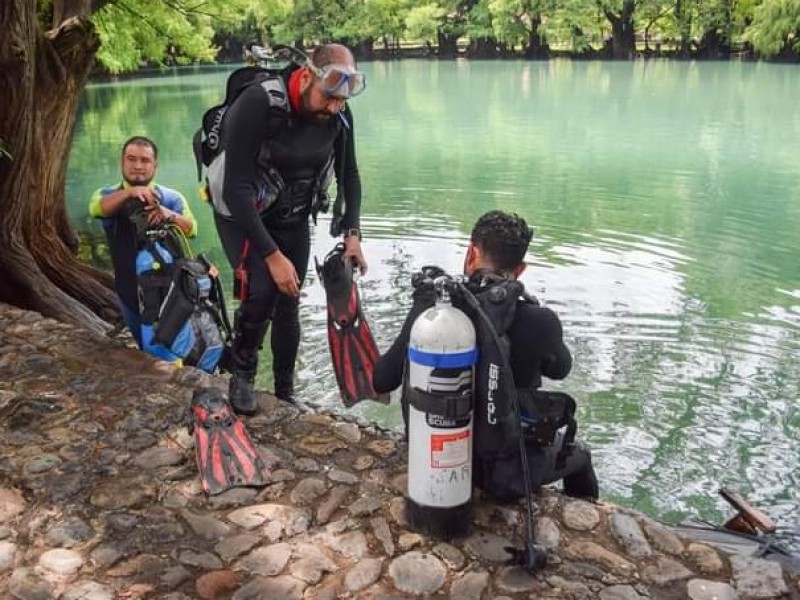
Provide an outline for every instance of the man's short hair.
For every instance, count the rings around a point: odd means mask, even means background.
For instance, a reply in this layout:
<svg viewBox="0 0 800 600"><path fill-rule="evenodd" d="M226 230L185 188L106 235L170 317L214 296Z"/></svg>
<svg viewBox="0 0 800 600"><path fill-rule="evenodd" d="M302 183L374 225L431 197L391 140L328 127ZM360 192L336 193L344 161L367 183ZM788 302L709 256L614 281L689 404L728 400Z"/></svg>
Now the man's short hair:
<svg viewBox="0 0 800 600"><path fill-rule="evenodd" d="M510 270L523 263L533 232L524 219L516 214L495 210L487 213L480 217L474 226L471 235L471 242L479 248L494 265L498 270Z"/></svg>
<svg viewBox="0 0 800 600"><path fill-rule="evenodd" d="M158 156L158 151L156 145L151 139L144 136L134 136L125 141L122 147L123 156L128 146L133 145L147 147L152 148L154 157L156 160Z"/></svg>
<svg viewBox="0 0 800 600"><path fill-rule="evenodd" d="M331 64L342 63L343 56L349 60L355 61L351 51L344 45L333 43L328 43L317 48L313 51L312 58L312 62L317 68L321 68Z"/></svg>

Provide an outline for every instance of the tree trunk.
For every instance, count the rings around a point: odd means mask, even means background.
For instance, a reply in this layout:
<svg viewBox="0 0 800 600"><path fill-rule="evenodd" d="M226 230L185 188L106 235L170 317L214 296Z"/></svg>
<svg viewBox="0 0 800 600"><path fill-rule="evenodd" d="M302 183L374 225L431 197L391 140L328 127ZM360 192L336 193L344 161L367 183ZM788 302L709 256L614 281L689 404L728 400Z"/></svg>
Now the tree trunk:
<svg viewBox="0 0 800 600"><path fill-rule="evenodd" d="M451 35L447 35L440 30L437 32L438 44L438 58L454 58L458 55L457 40L457 36Z"/></svg>
<svg viewBox="0 0 800 600"><path fill-rule="evenodd" d="M108 325L105 321L118 319L119 315L110 275L79 263L75 255L77 240L68 219L65 203L65 179L78 101L93 62L98 40L89 21L68 15L75 2L59 3L55 14L65 15L66 20L53 30L42 33L37 20L37 3L33 0L16 0L2 3L0 10L0 118L0 134L12 156L0 160L0 300L64 321L104 331Z"/></svg>
<svg viewBox="0 0 800 600"><path fill-rule="evenodd" d="M468 58L485 59L497 58L498 54L498 48L496 40L490 37L480 38L471 40L467 51Z"/></svg>
<svg viewBox="0 0 800 600"><path fill-rule="evenodd" d="M675 18L678 25L679 33L680 37L679 41L678 56L685 59L690 57L691 29L692 19L691 14L687 14L685 0L676 0L675 9Z"/></svg>
<svg viewBox="0 0 800 600"><path fill-rule="evenodd" d="M531 17L531 28L529 34L528 43L524 53L527 59L548 59L550 54L549 46L538 32L539 28L542 22L541 15L536 15Z"/></svg>
<svg viewBox="0 0 800 600"><path fill-rule="evenodd" d="M611 49L613 59L630 59L634 57L636 49L635 44L635 34L633 16L635 9L635 0L625 0L622 6L622 10L619 15L615 14L608 10L604 11L612 27L612 42Z"/></svg>

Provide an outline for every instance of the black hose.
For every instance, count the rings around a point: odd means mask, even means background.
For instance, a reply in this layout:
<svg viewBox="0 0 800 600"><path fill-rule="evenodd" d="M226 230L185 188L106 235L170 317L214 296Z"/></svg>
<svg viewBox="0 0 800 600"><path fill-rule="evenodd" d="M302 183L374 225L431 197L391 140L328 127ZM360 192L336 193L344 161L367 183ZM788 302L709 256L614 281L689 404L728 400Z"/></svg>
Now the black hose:
<svg viewBox="0 0 800 600"><path fill-rule="evenodd" d="M524 438L520 429L519 442L520 455L526 494L527 516L526 528L527 532L527 539L526 548L522 551L511 549L515 561L525 568L529 573L534 574L544 568L547 562L546 553L537 545L535 537L534 512L531 488L531 480L526 446ZM510 366L510 357L506 355L506 351L494 324L485 312L477 299L467 287L461 281L453 281L455 285L471 308L478 314L490 333L501 354L504 364L502 371L508 393L519 423L521 420L521 410L513 377Z"/></svg>

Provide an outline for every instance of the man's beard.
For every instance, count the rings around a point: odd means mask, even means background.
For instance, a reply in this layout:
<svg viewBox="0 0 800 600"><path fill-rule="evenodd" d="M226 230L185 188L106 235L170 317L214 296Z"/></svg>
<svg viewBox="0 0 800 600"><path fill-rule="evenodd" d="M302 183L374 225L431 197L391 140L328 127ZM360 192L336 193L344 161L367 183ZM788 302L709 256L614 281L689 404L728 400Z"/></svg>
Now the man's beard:
<svg viewBox="0 0 800 600"><path fill-rule="evenodd" d="M148 178L144 176L140 176L132 178L130 178L123 176L123 178L128 185L133 187L144 186L148 186L152 180L152 178Z"/></svg>
<svg viewBox="0 0 800 600"><path fill-rule="evenodd" d="M301 94L301 102L303 110L305 116L309 118L321 121L328 120L335 115L326 109L313 111L308 108L309 104L310 86Z"/></svg>

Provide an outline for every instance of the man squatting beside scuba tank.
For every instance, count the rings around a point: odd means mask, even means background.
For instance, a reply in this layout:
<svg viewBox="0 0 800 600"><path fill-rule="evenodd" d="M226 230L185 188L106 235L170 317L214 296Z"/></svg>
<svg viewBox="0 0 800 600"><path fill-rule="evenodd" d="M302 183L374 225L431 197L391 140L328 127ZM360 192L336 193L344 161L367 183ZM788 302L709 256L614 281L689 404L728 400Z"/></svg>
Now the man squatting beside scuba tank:
<svg viewBox="0 0 800 600"><path fill-rule="evenodd" d="M499 336L506 336L510 346L510 366L523 415L530 422L537 420L536 405L553 414L565 413L574 426L574 401L565 394L538 391L542 384L542 377L561 380L567 376L572 366L571 355L563 340L561 322L555 313L524 294L524 288L516 281L526 267L524 259L532 234L525 221L516 215L494 210L482 216L473 228L464 266L464 273L468 278L467 287L477 299L498 286L517 291L512 294L495 294L506 303L514 302L515 307L497 307L492 314L508 314L508 309L515 310L510 326L504 331L501 323L494 323ZM488 382L478 375L486 360L498 360L496 352L479 335L480 357L476 373L474 399L473 483L498 501L512 501L526 494L520 456L519 435L525 435L532 491L542 485L563 479L565 493L575 496L598 498L598 485L588 449L568 439L567 433L552 431L552 440L542 440L540 435L527 435L508 397L495 388L490 395ZM433 285L417 285L413 294L414 303L398 337L388 351L380 357L373 373L374 388L379 393L386 393L400 386L403 380L411 328L418 316L435 304ZM468 314L480 333L480 319L453 293L453 304ZM408 407L404 398L403 414L408 426ZM556 425L562 424L561 416L548 419Z"/></svg>
<svg viewBox="0 0 800 600"><path fill-rule="evenodd" d="M364 273L367 265L361 250L359 227L361 185L356 161L352 115L345 101L364 90L364 75L356 70L352 53L343 45L329 44L316 49L310 64L289 66L276 85L275 79L248 86L235 100L225 115L220 144L224 158L221 185L212 181L214 174L210 169L209 182L218 234L235 274L235 296L242 302L237 312L231 359L230 402L237 413L251 415L257 411L253 391L259 349L272 320L271 346L276 397L295 403L293 377L300 336L298 315L299 293L307 270L310 251L309 216L316 217L333 171L346 208L342 219L332 227L332 235L343 233L347 252Z"/></svg>
<svg viewBox="0 0 800 600"><path fill-rule="evenodd" d="M158 151L154 141L142 136L133 136L125 142L122 149L121 162L122 182L116 185L100 188L93 193L89 203L89 212L92 217L101 218L108 241L114 269L115 288L120 302L123 317L138 345L142 347L140 316L135 265L137 244L135 227L130 218L132 212L143 205L149 226L155 226L165 223L174 223L186 236L196 236L197 224L185 198L175 190L156 184L154 180L157 168Z"/></svg>

